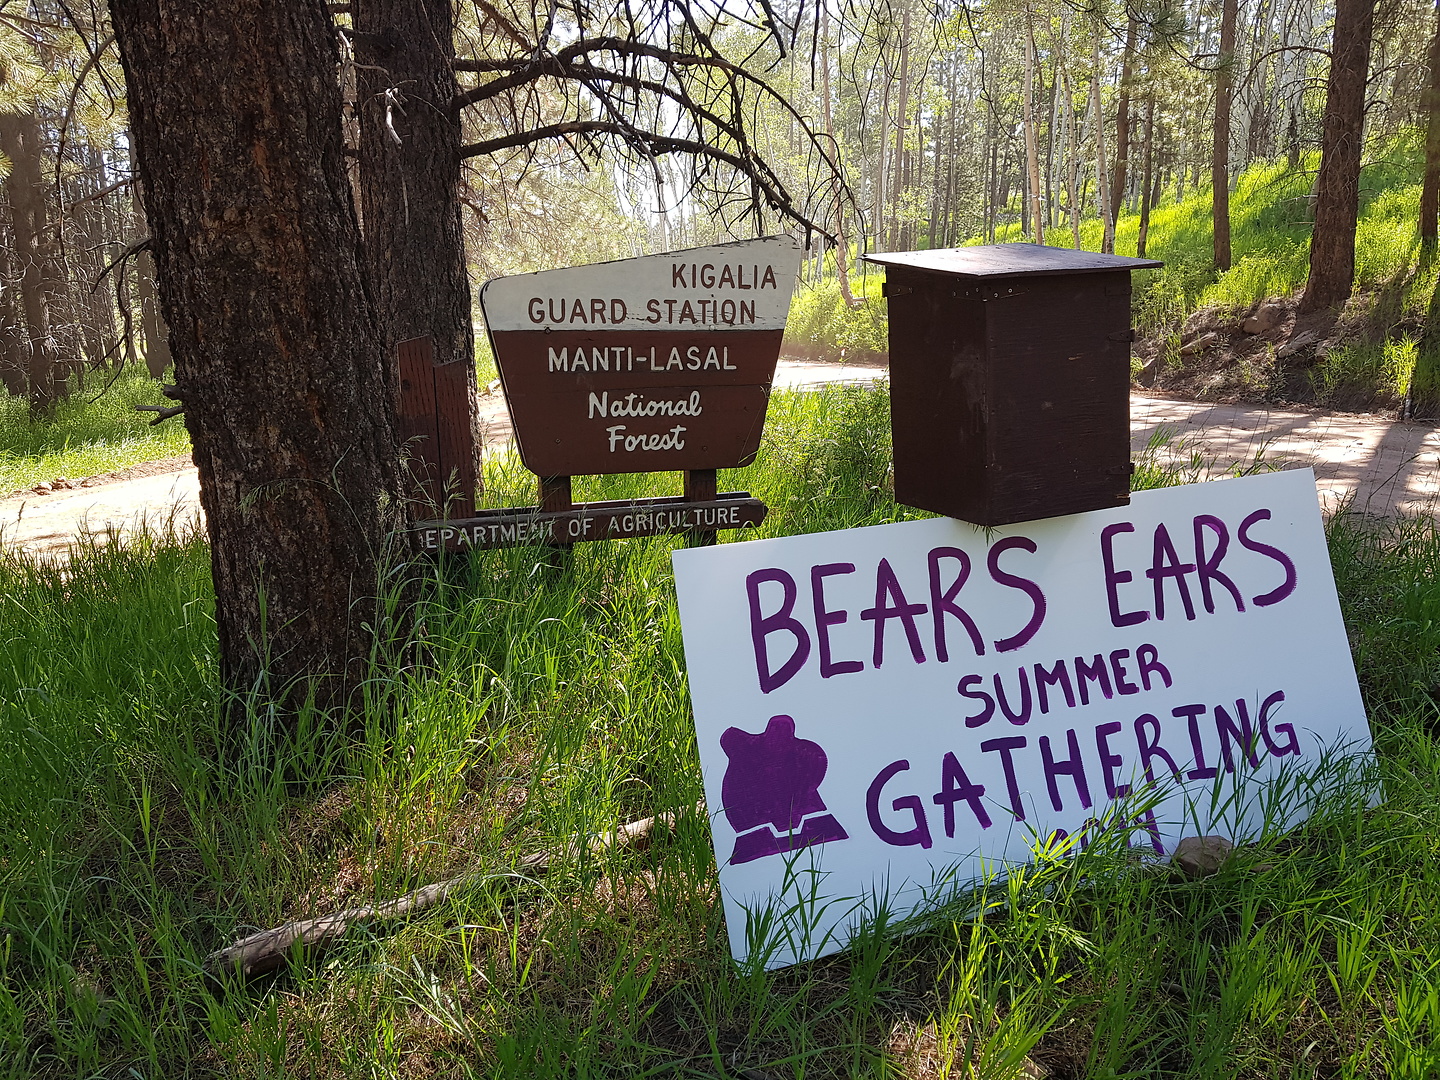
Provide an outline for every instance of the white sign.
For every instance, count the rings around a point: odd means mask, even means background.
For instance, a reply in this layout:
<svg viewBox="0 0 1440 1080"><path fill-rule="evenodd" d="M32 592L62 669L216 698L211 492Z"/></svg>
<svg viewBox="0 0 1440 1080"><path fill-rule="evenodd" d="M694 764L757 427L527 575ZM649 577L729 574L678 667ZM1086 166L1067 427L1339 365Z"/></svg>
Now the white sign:
<svg viewBox="0 0 1440 1080"><path fill-rule="evenodd" d="M798 241L788 236L775 236L659 255L511 276L490 281L482 288L481 299L488 327L492 332L578 330L678 331L689 330L783 330L802 255Z"/></svg>
<svg viewBox="0 0 1440 1080"><path fill-rule="evenodd" d="M998 864L1028 862L1037 846L1058 833L1082 845L1099 823L1119 821L1135 845L1161 857L1186 835L1254 836L1264 819L1289 827L1309 812L1297 781L1329 756L1367 753L1370 739L1335 592L1311 471L1299 470L1139 493L1129 506L987 530L947 518L684 550L673 553L691 694L732 954L777 966L841 949L852 927L881 901L900 917Z"/></svg>

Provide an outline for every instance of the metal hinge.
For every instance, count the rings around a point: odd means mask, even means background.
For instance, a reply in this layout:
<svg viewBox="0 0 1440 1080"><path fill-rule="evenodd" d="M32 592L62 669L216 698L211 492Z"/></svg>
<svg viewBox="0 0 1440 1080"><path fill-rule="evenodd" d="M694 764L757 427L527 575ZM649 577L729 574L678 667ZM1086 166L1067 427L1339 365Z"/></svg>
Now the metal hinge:
<svg viewBox="0 0 1440 1080"><path fill-rule="evenodd" d="M882 283L882 297L890 298L889 297L909 295L913 292L912 288L907 286L891 284L889 281Z"/></svg>
<svg viewBox="0 0 1440 1080"><path fill-rule="evenodd" d="M1136 331L1133 328L1108 335L1108 339L1117 342L1134 342L1136 339Z"/></svg>

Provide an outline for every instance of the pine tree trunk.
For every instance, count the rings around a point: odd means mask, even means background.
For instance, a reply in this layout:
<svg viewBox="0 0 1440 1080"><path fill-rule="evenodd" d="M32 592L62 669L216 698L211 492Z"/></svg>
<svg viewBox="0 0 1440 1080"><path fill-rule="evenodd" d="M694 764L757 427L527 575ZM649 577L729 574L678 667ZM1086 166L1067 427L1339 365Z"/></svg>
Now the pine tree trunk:
<svg viewBox="0 0 1440 1080"><path fill-rule="evenodd" d="M852 307L855 303L850 286L848 260L848 241L844 225L844 208L841 191L837 188L834 201L834 227L837 246L835 255L837 282L844 304ZM820 36L822 84L823 122L832 147L839 147L835 139L831 98L829 27L828 7L822 6L819 15L821 21Z"/></svg>
<svg viewBox="0 0 1440 1080"><path fill-rule="evenodd" d="M902 248L900 215L904 181L904 161L909 91L909 65L911 18L910 6L907 2L904 10L901 27L897 108L895 126L894 153L889 194L890 200L890 244L892 249Z"/></svg>
<svg viewBox="0 0 1440 1080"><path fill-rule="evenodd" d="M887 174L887 164L889 159L888 132L891 94L894 81L889 75L888 65L882 51L876 63L884 72L880 116L875 128L877 135L874 162L872 226L875 250L887 250L885 224L885 216L887 184L894 181Z"/></svg>
<svg viewBox="0 0 1440 1080"><path fill-rule="evenodd" d="M1081 215L1080 196L1077 190L1077 180L1080 164L1077 130L1077 119L1075 114L1073 93L1068 72L1064 75L1064 105L1067 133L1067 161L1064 174L1067 201L1070 213L1074 250L1081 250Z"/></svg>
<svg viewBox="0 0 1440 1080"><path fill-rule="evenodd" d="M47 215L38 119L33 112L0 115L0 149L13 163L5 182L10 205L20 274L19 291L23 314L27 383L31 410L46 413L65 392L64 377L57 379L59 355L51 323L46 264L50 258Z"/></svg>
<svg viewBox="0 0 1440 1080"><path fill-rule="evenodd" d="M1035 244L1044 244L1037 135L1035 125L1033 103L1033 88L1036 52L1030 11L1027 7L1024 13L1025 23L1025 58L1023 78L1023 118L1026 158L1027 182L1030 205L1030 220Z"/></svg>
<svg viewBox="0 0 1440 1080"><path fill-rule="evenodd" d="M154 378L161 378L170 365L171 359L164 322L160 314L154 278L154 266L153 259L148 251L137 257L135 265L142 334L145 342L145 361L148 373Z"/></svg>
<svg viewBox="0 0 1440 1080"><path fill-rule="evenodd" d="M374 599L402 492L394 438L394 411L346 175L334 30L323 0L216 0L197 6L166 0L111 0L111 12L125 73L133 152L153 241L159 288L210 534L222 681L236 695L256 691L294 707L312 688L320 705L348 704L365 671L382 611Z"/></svg>
<svg viewBox="0 0 1440 1080"><path fill-rule="evenodd" d="M947 140L947 156L943 237L941 246L948 247L954 245L957 226L956 206L959 177L959 109L953 107L950 111ZM950 91L950 101L956 101L959 65L955 63L952 67Z"/></svg>
<svg viewBox="0 0 1440 1080"><path fill-rule="evenodd" d="M27 395L26 357L23 313L18 305L17 288L20 272L15 262L17 248L8 194L0 185L0 191L3 195L3 218L0 222L0 381L11 395L20 397Z"/></svg>
<svg viewBox="0 0 1440 1080"><path fill-rule="evenodd" d="M460 200L460 127L451 105L456 92L451 62L454 56L450 0L355 0L356 52L360 108L360 170L365 252L393 387L398 388L397 343L426 335L433 339L434 365L464 364L474 454L449 477L441 478L451 496L445 511L456 517L471 516L480 470L471 301L465 259Z"/></svg>
<svg viewBox="0 0 1440 1080"><path fill-rule="evenodd" d="M1097 36L1093 48L1094 73L1092 80L1092 111L1095 127L1096 173L1098 210L1103 226L1101 252L1112 255L1114 248L1114 219L1111 214L1112 195L1109 189L1106 160L1104 120L1102 109L1101 78L1102 72L1097 30Z"/></svg>
<svg viewBox="0 0 1440 1080"><path fill-rule="evenodd" d="M987 137L988 151L986 167L986 197L984 209L983 230L988 243L993 243L995 239L997 213L998 165L998 149L993 122L987 119Z"/></svg>
<svg viewBox="0 0 1440 1080"><path fill-rule="evenodd" d="M1136 44L1137 22L1132 13L1128 19L1122 61L1122 66L1117 109L1116 132L1116 149L1113 180L1111 186L1111 219L1117 226L1121 207L1125 199L1128 181L1128 163L1131 139L1130 95L1134 53Z"/></svg>
<svg viewBox="0 0 1440 1080"><path fill-rule="evenodd" d="M1315 215L1310 252L1309 277L1299 311L1308 313L1341 306L1352 293L1366 87L1376 0L1337 0L1332 57L1323 122L1322 158L1316 184Z"/></svg>
<svg viewBox="0 0 1440 1080"><path fill-rule="evenodd" d="M165 325L160 313L155 280L155 266L153 257L147 249L134 258L135 298L138 304L140 323L140 335L143 339L145 364L151 378L161 379L170 365L171 357ZM144 235L149 235L149 227L143 216L140 193L137 185L135 205L136 230ZM127 349L132 348L127 341Z"/></svg>
<svg viewBox="0 0 1440 1080"><path fill-rule="evenodd" d="M1436 16L1429 49L1429 78L1422 96L1422 110L1426 126L1424 174L1420 201L1419 230L1423 245L1428 249L1434 249L1437 241L1437 219L1440 215L1440 0L1436 0Z"/></svg>
<svg viewBox="0 0 1440 1080"><path fill-rule="evenodd" d="M1212 179L1213 203L1213 264L1217 271L1229 270L1232 262L1229 205L1229 159L1235 30L1237 0L1222 0L1222 14L1216 76L1216 93L1213 129Z"/></svg>
<svg viewBox="0 0 1440 1080"><path fill-rule="evenodd" d="M1152 186L1153 166L1153 143L1155 104L1155 93L1152 85L1147 96L1140 205L1140 218L1138 228L1136 257L1143 259L1146 255L1151 205L1150 191Z"/></svg>
<svg viewBox="0 0 1440 1080"><path fill-rule="evenodd" d="M69 253L79 288L78 314L84 359L91 367L98 367L103 364L107 347L107 317L111 310L104 289L90 290L89 284L95 281L103 265L99 257L104 248L104 237L100 227L103 211L96 203L95 196L107 183L104 161L94 144L86 144L84 150L85 169L68 179L66 201L74 231Z"/></svg>

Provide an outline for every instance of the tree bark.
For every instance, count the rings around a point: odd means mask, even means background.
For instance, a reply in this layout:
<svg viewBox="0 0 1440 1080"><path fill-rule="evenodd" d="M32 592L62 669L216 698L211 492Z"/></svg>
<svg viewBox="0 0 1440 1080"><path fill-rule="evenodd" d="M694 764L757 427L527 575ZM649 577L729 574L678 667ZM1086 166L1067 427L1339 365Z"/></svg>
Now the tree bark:
<svg viewBox="0 0 1440 1080"><path fill-rule="evenodd" d="M1118 97L1116 127L1116 147L1113 178L1111 186L1111 221L1117 225L1121 207L1125 199L1128 181L1128 168L1131 139L1130 94L1137 33L1137 22L1132 12L1128 18L1122 60L1122 67Z"/></svg>
<svg viewBox="0 0 1440 1080"><path fill-rule="evenodd" d="M24 320L23 334L29 399L32 411L47 412L67 390L63 378L57 379L59 352L53 332L47 286L48 278L46 263L51 256L45 185L42 174L40 125L34 112L0 115L0 149L13 163L5 184L12 212L12 224L20 272L19 291Z"/></svg>
<svg viewBox="0 0 1440 1080"><path fill-rule="evenodd" d="M359 235L344 164L334 31L323 0L111 0L111 13L125 73L133 152L153 241L160 297L200 482L210 540L222 682L237 695L231 716L244 716L241 695L254 691L281 703L284 717L312 691L321 706L345 705L362 677L382 618L375 595L402 489L394 447L394 409L372 302L365 284Z"/></svg>
<svg viewBox="0 0 1440 1080"><path fill-rule="evenodd" d="M1308 313L1341 306L1352 294L1354 273L1354 246L1357 224L1365 97L1376 0L1337 0L1332 56L1323 122L1322 157L1316 184L1315 215L1310 251L1309 276L1299 311Z"/></svg>
<svg viewBox="0 0 1440 1080"><path fill-rule="evenodd" d="M834 226L836 242L835 257L837 281L842 300L846 306L854 306L856 302L852 294L849 278L848 257L848 241L844 226L844 207L841 192L837 185L834 203ZM832 149L838 148L839 144L835 137L831 98L829 27L828 7L822 6L819 15L821 20L820 35L823 121Z"/></svg>
<svg viewBox="0 0 1440 1080"><path fill-rule="evenodd" d="M360 121L360 171L364 247L384 345L392 391L398 392L398 342L431 336L435 366L464 363L471 430L464 461L455 466L450 477L437 478L450 496L444 510L453 517L471 516L480 472L480 440L474 431L478 413L470 289L466 269L460 199L460 122L451 104L456 94L451 0L356 0L354 6Z"/></svg>
<svg viewBox="0 0 1440 1080"><path fill-rule="evenodd" d="M1104 122L1102 107L1101 80L1102 70L1097 29L1093 52L1094 72L1091 85L1092 109L1095 126L1096 175L1098 204L1097 209L1103 225L1102 243L1101 248L1102 253L1111 254L1114 248L1114 220L1110 211L1112 195L1109 189L1106 160Z"/></svg>
<svg viewBox="0 0 1440 1080"><path fill-rule="evenodd" d="M1435 8L1436 16L1429 51L1429 79L1422 96L1422 110L1426 122L1425 162L1419 213L1419 231L1424 248L1434 249L1437 241L1437 219L1440 215L1440 0L1436 0Z"/></svg>
<svg viewBox="0 0 1440 1080"><path fill-rule="evenodd" d="M1023 119L1026 159L1028 195L1030 202L1030 218L1035 244L1044 244L1044 225L1042 214L1037 134L1035 128L1033 104L1033 86L1036 54L1031 13L1027 5L1024 12L1025 26L1025 55L1023 79Z"/></svg>
<svg viewBox="0 0 1440 1080"><path fill-rule="evenodd" d="M1137 240L1137 258L1144 258L1146 254L1151 207L1151 192L1153 177L1153 151L1154 133L1155 91L1152 83L1147 96L1140 205L1140 215Z"/></svg>
<svg viewBox="0 0 1440 1080"><path fill-rule="evenodd" d="M1212 180L1213 264L1217 272L1230 269L1232 261L1229 206L1229 160L1235 29L1237 14L1237 0L1222 0L1219 52L1216 70L1215 110L1213 128Z"/></svg>

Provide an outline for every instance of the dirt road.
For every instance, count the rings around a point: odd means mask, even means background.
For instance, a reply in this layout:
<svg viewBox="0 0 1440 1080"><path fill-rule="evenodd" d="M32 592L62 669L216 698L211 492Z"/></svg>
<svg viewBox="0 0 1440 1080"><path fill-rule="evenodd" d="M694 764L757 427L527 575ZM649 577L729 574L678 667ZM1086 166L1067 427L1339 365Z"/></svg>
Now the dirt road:
<svg viewBox="0 0 1440 1080"><path fill-rule="evenodd" d="M1286 467L1313 466L1319 479L1322 501L1329 510L1350 499L1356 507L1375 514L1433 512L1440 503L1440 425L1401 422L1373 416L1274 409L1241 405L1216 405L1138 394L1131 398L1132 445L1138 454L1155 438L1163 440L1157 456L1193 471L1198 480L1259 462ZM0 500L0 546L63 558L71 539L88 534L121 537L133 531L139 522L187 524L199 520L198 483L194 467L172 458L172 471L130 477L42 495L31 493ZM800 388L840 383L865 383L887 378L883 368L785 360L777 369L776 386ZM514 435L502 396L495 390L481 399L486 447L503 446Z"/></svg>

